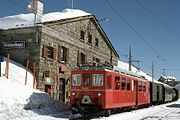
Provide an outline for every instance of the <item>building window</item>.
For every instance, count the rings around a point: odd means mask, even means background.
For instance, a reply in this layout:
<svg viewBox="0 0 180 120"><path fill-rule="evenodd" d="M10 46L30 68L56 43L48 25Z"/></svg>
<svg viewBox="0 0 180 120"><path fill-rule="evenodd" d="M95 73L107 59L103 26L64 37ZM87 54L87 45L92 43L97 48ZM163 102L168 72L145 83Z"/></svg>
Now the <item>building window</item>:
<svg viewBox="0 0 180 120"><path fill-rule="evenodd" d="M81 30L80 37L81 40L84 40L85 38L85 32Z"/></svg>
<svg viewBox="0 0 180 120"><path fill-rule="evenodd" d="M54 59L55 61L56 57L56 49L50 46L48 46L44 45L43 48L43 50L42 57L48 59L46 58Z"/></svg>
<svg viewBox="0 0 180 120"><path fill-rule="evenodd" d="M86 63L86 55L83 53L78 51L77 60L77 66L78 66L82 65Z"/></svg>
<svg viewBox="0 0 180 120"><path fill-rule="evenodd" d="M99 45L99 39L97 37L95 40L95 46L98 47Z"/></svg>
<svg viewBox="0 0 180 120"><path fill-rule="evenodd" d="M85 55L86 54L82 53L80 55L80 64L83 64L81 65L85 64Z"/></svg>
<svg viewBox="0 0 180 120"><path fill-rule="evenodd" d="M47 55L48 53L48 58L53 59L53 47L48 46L47 49L48 47L48 52Z"/></svg>
<svg viewBox="0 0 180 120"><path fill-rule="evenodd" d="M90 33L88 36L88 43L91 44L92 44L92 35Z"/></svg>
<svg viewBox="0 0 180 120"><path fill-rule="evenodd" d="M69 49L63 46L62 45L59 49L59 62L63 63L67 63L68 59L69 54L68 56L69 51L68 53Z"/></svg>
<svg viewBox="0 0 180 120"><path fill-rule="evenodd" d="M100 61L97 57L96 59L96 63L100 63Z"/></svg>

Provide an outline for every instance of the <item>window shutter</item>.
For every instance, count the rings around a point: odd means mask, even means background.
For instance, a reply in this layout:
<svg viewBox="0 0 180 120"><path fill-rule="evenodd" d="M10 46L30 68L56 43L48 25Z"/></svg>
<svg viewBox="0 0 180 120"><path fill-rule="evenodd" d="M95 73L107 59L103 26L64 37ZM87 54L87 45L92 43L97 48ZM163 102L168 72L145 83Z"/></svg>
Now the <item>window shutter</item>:
<svg viewBox="0 0 180 120"><path fill-rule="evenodd" d="M46 59L47 59L48 55L48 49L46 45L43 45L42 53L42 57Z"/></svg>
<svg viewBox="0 0 180 120"><path fill-rule="evenodd" d="M78 49L77 54L77 66L81 65L80 64L80 53Z"/></svg>
<svg viewBox="0 0 180 120"><path fill-rule="evenodd" d="M53 48L53 60L56 60L56 48Z"/></svg>
<svg viewBox="0 0 180 120"><path fill-rule="evenodd" d="M66 63L69 63L69 48L67 48L66 51Z"/></svg>
<svg viewBox="0 0 180 120"><path fill-rule="evenodd" d="M58 49L58 61L61 62L61 46L59 46Z"/></svg>

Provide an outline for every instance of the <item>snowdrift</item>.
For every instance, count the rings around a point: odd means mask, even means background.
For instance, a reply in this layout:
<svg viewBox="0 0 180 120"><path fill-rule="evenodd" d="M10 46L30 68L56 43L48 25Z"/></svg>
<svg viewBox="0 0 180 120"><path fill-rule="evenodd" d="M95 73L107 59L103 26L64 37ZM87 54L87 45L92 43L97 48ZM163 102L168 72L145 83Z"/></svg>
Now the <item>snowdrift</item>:
<svg viewBox="0 0 180 120"><path fill-rule="evenodd" d="M25 72L25 71L24 67L20 64L11 61L10 65L9 80L4 77L0 77L0 120L21 119L19 118L29 117L43 115L47 115L47 114L51 115L56 113L67 112L69 108L67 104L57 101L56 101L48 94L32 88L32 81L33 77L31 73L29 71L28 75L29 77L28 81L29 81L27 86L24 85L24 80L25 76L23 76ZM4 74L5 64L5 62L2 62L2 74Z"/></svg>

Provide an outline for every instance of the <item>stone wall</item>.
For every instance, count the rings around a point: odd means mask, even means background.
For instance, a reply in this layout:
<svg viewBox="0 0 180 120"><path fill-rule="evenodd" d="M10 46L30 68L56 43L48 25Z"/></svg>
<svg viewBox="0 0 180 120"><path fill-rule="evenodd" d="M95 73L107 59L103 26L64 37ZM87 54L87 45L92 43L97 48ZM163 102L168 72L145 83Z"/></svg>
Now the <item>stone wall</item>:
<svg viewBox="0 0 180 120"><path fill-rule="evenodd" d="M77 67L78 59L78 53L84 53L86 56L86 63L94 63L96 58L100 60L101 63L111 63L112 58L112 65L117 65L118 57L112 49L110 44L108 44L106 38L98 26L92 16L88 18L82 18L72 19L60 21L46 23L42 26L36 27L22 28L6 30L2 31L1 40L1 45L3 42L16 41L25 41L25 48L17 49L18 48L7 49L3 49L4 54L6 55L10 53L12 59L26 66L26 61L29 60L30 62L30 68L33 72L33 63L36 63L37 72L36 77L37 77L38 87L41 91L45 91L45 85L47 84L51 85L52 89L51 94L55 99L59 99L61 97L60 90L60 79L64 79L66 84L65 89L66 87L65 94L65 98L68 99L67 93L69 88L68 80L70 79L70 72L73 68ZM67 63L63 63L58 61L59 53L59 46L62 46L68 49L68 58L69 58ZM49 46L53 48L55 53L53 59L43 57L44 46ZM85 35L84 40L80 39L80 31L84 31ZM88 36L90 33L92 36L92 43L88 43ZM97 37L99 41L99 45L95 47L95 40ZM60 72L60 69L64 66L66 67L66 72ZM48 77L43 75L48 71L49 73Z"/></svg>

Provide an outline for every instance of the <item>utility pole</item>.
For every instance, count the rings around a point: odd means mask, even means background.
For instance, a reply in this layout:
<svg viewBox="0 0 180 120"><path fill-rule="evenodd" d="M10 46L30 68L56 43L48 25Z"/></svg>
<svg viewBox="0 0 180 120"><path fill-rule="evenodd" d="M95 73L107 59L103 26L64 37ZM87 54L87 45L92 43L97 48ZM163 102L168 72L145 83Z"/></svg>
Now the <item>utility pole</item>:
<svg viewBox="0 0 180 120"><path fill-rule="evenodd" d="M129 71L131 71L132 61L131 48L131 46L129 46L129 62L128 60L129 64Z"/></svg>
<svg viewBox="0 0 180 120"><path fill-rule="evenodd" d="M71 0L71 9L73 9L74 5L74 0Z"/></svg>

